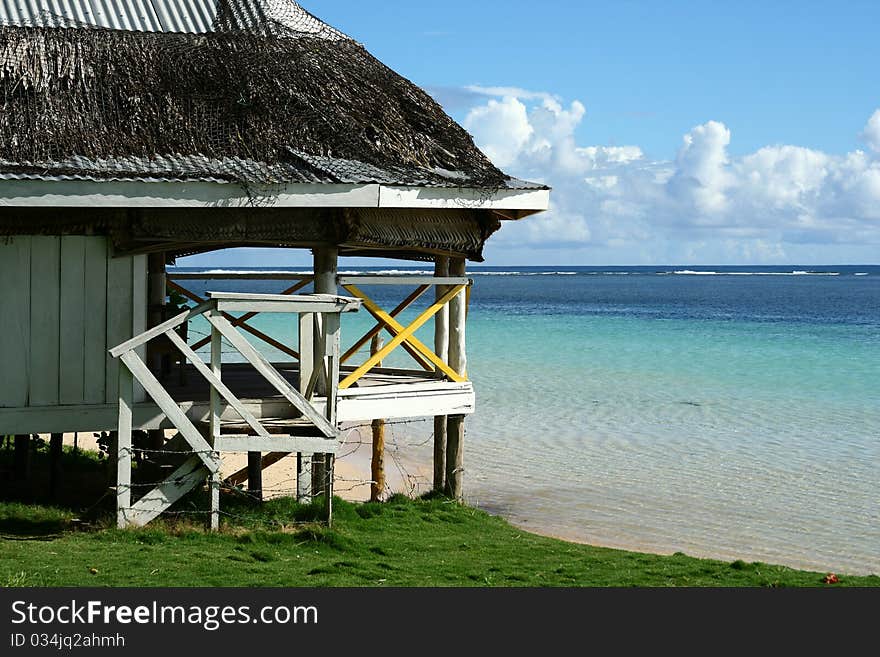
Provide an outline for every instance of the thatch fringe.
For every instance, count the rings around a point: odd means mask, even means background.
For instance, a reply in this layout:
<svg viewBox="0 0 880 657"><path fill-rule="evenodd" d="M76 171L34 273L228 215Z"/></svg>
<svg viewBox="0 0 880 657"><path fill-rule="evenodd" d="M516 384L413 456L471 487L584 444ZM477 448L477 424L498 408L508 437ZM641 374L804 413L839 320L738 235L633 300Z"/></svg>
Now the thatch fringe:
<svg viewBox="0 0 880 657"><path fill-rule="evenodd" d="M203 35L127 32L113 30L0 27L0 161L44 165L77 156L94 159L131 158L197 154L212 159L235 158L270 164L303 161L295 152L363 163L416 180L449 185L449 172L463 172L462 186L496 188L508 180L475 146L471 137L423 91L382 64L357 43L347 39L333 40L304 36L293 38L262 36L245 32L222 32Z"/></svg>

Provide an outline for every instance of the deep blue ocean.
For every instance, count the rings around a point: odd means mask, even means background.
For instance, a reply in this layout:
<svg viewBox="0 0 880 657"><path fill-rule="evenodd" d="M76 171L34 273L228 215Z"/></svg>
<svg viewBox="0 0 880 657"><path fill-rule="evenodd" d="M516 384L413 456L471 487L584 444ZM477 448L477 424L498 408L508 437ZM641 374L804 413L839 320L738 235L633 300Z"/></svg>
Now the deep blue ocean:
<svg viewBox="0 0 880 657"><path fill-rule="evenodd" d="M475 267L468 270L475 280L468 327L469 372L477 390L478 411L468 424L466 485L470 501L536 531L601 545L766 562L854 573L880 572L880 266L778 267ZM186 282L194 290L277 292L288 285L282 282ZM255 323L281 339L294 340L294 327L267 315ZM344 341L350 342L372 325L366 315L343 322ZM395 305L409 289L376 287L369 290L386 307ZM430 272L429 268L403 267L394 270L345 267L346 272ZM431 345L430 326L419 335ZM408 365L405 353L391 364ZM425 443L424 436L413 436L412 444Z"/></svg>

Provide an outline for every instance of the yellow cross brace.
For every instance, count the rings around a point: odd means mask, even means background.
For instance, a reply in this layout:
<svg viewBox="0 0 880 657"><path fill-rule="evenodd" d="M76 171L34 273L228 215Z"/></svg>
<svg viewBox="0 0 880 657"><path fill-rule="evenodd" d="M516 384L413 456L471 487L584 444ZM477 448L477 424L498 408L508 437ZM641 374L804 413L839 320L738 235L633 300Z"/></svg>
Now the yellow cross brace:
<svg viewBox="0 0 880 657"><path fill-rule="evenodd" d="M359 340L341 357L340 364L344 364L350 360L358 351L384 329L388 330L385 321L373 315L380 322ZM396 318L413 303L432 287L429 285L422 285L417 289L395 308L390 314L391 317ZM421 366L427 371L433 371L431 363L426 359L414 348L408 344L404 343L404 347L417 362Z"/></svg>
<svg viewBox="0 0 880 657"><path fill-rule="evenodd" d="M396 335L388 344L342 381L338 388L342 390L347 389L382 361L400 345L406 343L411 345L453 381L458 382L465 382L467 378L456 372L425 345L414 337L415 332L442 309L442 308L469 286L465 285L453 286L439 299L416 318L408 327L404 327L380 307L368 296L354 285L345 285L345 289L363 301L365 306L376 318L381 320Z"/></svg>

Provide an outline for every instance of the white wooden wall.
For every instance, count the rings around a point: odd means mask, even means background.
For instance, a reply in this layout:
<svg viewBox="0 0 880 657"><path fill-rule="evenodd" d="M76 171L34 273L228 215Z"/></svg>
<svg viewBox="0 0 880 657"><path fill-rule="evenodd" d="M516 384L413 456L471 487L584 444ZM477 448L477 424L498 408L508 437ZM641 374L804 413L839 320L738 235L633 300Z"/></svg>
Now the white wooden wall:
<svg viewBox="0 0 880 657"><path fill-rule="evenodd" d="M0 402L0 408L44 407L117 403L117 363L107 353L108 349L144 331L147 323L147 256L111 257L107 238L92 236L23 236L0 239Z"/></svg>

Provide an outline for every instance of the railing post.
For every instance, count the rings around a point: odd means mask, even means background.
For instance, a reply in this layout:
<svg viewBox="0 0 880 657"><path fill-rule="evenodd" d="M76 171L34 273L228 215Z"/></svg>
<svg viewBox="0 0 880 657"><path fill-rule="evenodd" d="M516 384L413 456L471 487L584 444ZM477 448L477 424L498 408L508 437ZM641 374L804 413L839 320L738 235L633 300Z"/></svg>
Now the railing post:
<svg viewBox="0 0 880 657"><path fill-rule="evenodd" d="M221 417L222 411L221 396L218 390L212 385L210 389L210 410L209 443L213 449L222 432ZM219 501L221 481L219 469L211 475L209 483L210 491L210 530L215 531L219 530ZM210 361L211 373L218 379L222 380L222 336L217 328L211 325L211 344ZM209 311L210 316L217 311Z"/></svg>
<svg viewBox="0 0 880 657"><path fill-rule="evenodd" d="M445 481L447 438L447 416L435 416L434 421L434 470L433 491L438 492L443 492L445 488ZM447 306L435 315L434 351L441 360L448 362L449 338L449 310ZM439 256L435 260L435 277L441 278L449 276L449 257ZM440 300L445 293L446 287L437 285L435 289L435 299ZM442 376L441 370L436 368L437 374Z"/></svg>
<svg viewBox="0 0 880 657"><path fill-rule="evenodd" d="M327 313L324 318L325 335L326 339L328 383L326 393L326 418L333 428L337 428L338 389L339 383L340 359L341 317L340 313ZM332 508L334 485L334 476L335 456L331 454L324 454L324 461L325 468L324 477L324 495L325 513L328 524L332 524Z"/></svg>
<svg viewBox="0 0 880 657"><path fill-rule="evenodd" d="M299 317L299 340L300 364L300 382L299 391L302 395L307 396L307 389L314 367L314 348L313 344L315 320L312 313L301 313ZM301 503L307 503L311 500L312 482L312 456L309 454L297 453L297 501Z"/></svg>
<svg viewBox="0 0 880 657"><path fill-rule="evenodd" d="M158 326L166 320L165 313L167 286L166 258L164 252L149 254L148 261L148 327ZM171 356L164 356L148 346L147 351L149 365L152 371L162 379L168 374L168 360ZM157 450L162 450L165 442L165 434L162 428L148 431L150 449Z"/></svg>
<svg viewBox="0 0 880 657"><path fill-rule="evenodd" d="M116 486L117 508L117 526L122 529L128 526L127 514L131 506L131 479L132 445L133 399L134 379L133 374L123 362L119 360L118 365L119 376L118 387L119 407L116 452L117 467Z"/></svg>
<svg viewBox="0 0 880 657"><path fill-rule="evenodd" d="M338 249L334 247L321 247L314 250L314 271L315 277L314 290L316 294L336 295L338 291L337 282L338 260ZM317 393L329 397L331 389L338 385L338 376L336 382L328 382L326 374L328 370L328 356L329 350L327 329L325 319L321 314L315 314L314 353L314 366L320 368L316 388ZM325 455L317 454L313 456L312 471L312 493L314 497L325 493L325 484L328 477L328 466L326 461L330 459Z"/></svg>
<svg viewBox="0 0 880 657"><path fill-rule="evenodd" d="M459 502L463 501L464 424L465 415L448 416L447 427L446 473L446 493ZM450 303L450 315L449 366L462 375L467 375L466 336L466 291L462 290ZM466 262L464 258L453 258L450 262L450 276L466 276Z"/></svg>

